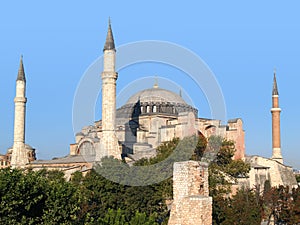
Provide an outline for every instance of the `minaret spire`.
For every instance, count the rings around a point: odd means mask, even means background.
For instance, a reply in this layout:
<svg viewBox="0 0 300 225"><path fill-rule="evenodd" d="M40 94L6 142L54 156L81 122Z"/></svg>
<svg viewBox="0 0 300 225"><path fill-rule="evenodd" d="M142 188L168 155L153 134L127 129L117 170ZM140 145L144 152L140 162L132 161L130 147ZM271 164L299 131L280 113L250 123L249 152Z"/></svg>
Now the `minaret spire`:
<svg viewBox="0 0 300 225"><path fill-rule="evenodd" d="M272 95L274 96L275 95L279 95L278 90L276 78L276 69L274 69L274 73L273 84L273 88Z"/></svg>
<svg viewBox="0 0 300 225"><path fill-rule="evenodd" d="M106 40L103 51L110 50L115 50L115 47L113 35L111 25L111 21L109 17L108 29L107 36L106 35Z"/></svg>
<svg viewBox="0 0 300 225"><path fill-rule="evenodd" d="M283 163L283 158L281 152L281 146L280 127L280 116L281 110L279 106L279 97L277 84L276 77L276 71L274 71L273 85L272 96L272 106L271 110L272 116L272 150L273 148L272 159L273 159L281 163Z"/></svg>
<svg viewBox="0 0 300 225"><path fill-rule="evenodd" d="M20 59L20 63L18 73L17 80L26 81L24 69L23 62L23 55L21 55Z"/></svg>

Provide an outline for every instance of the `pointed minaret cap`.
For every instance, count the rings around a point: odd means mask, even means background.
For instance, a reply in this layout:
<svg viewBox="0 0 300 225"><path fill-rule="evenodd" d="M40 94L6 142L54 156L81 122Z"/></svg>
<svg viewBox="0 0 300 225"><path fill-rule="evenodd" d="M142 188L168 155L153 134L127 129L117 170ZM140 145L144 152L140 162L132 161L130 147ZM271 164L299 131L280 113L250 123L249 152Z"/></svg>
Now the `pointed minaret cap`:
<svg viewBox="0 0 300 225"><path fill-rule="evenodd" d="M107 35L106 40L103 51L108 50L115 50L115 47L113 35L111 27L111 22L109 17L109 23Z"/></svg>
<svg viewBox="0 0 300 225"><path fill-rule="evenodd" d="M278 90L276 78L276 71L274 68L274 73L273 84L273 88L272 95L274 96L275 95L279 95Z"/></svg>
<svg viewBox="0 0 300 225"><path fill-rule="evenodd" d="M26 81L24 69L23 62L23 55L21 55L20 62L20 64L18 72L17 81L19 80L22 81Z"/></svg>

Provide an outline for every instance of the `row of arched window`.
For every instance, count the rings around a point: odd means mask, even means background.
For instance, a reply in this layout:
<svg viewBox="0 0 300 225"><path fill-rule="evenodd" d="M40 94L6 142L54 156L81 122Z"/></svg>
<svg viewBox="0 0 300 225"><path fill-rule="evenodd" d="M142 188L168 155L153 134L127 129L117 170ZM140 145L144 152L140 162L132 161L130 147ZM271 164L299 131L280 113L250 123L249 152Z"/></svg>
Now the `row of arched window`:
<svg viewBox="0 0 300 225"><path fill-rule="evenodd" d="M190 106L186 105L173 105L169 103L148 103L147 102L140 104L138 103L134 105L134 109L131 115L132 117L136 117L142 114L157 114L155 113L162 114L171 114L176 115L181 112L193 112L196 117L198 113L197 110ZM133 106L126 106L130 108Z"/></svg>
<svg viewBox="0 0 300 225"><path fill-rule="evenodd" d="M140 106L140 108L141 114L148 113L161 113L176 114L177 112L175 106L169 105L162 105L150 104L146 104L148 105L144 105Z"/></svg>

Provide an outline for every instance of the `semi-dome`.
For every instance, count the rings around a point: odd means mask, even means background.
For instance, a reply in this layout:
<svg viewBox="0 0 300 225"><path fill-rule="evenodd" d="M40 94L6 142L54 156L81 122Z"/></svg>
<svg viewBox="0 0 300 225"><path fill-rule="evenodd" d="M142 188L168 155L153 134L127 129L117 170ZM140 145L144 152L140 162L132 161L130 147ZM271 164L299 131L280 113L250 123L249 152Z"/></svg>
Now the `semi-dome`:
<svg viewBox="0 0 300 225"><path fill-rule="evenodd" d="M138 102L148 102L165 103L170 102L168 103L179 104L186 104L182 97L175 93L171 91L156 87L158 88L153 87L155 88L146 89L139 92L130 97L126 104L134 104Z"/></svg>

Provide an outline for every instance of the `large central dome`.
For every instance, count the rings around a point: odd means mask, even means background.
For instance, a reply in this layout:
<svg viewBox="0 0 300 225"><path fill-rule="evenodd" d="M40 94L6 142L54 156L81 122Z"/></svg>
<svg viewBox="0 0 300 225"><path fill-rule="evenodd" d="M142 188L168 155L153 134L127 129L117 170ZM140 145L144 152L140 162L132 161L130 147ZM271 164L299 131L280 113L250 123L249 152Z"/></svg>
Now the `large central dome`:
<svg viewBox="0 0 300 225"><path fill-rule="evenodd" d="M165 89L160 88L156 87L158 88L153 87L155 88L146 89L139 92L130 97L126 104L134 104L138 102L146 102L165 103L182 104L186 104L186 103L182 98L182 97L175 93Z"/></svg>
<svg viewBox="0 0 300 225"><path fill-rule="evenodd" d="M178 116L179 113L188 112L193 112L196 118L198 110L186 103L181 96L171 91L164 89L160 88L156 85L152 88L143 90L135 94L131 97L129 99L121 108L117 109L117 113L116 118L120 120L118 123L124 123L123 119L126 118L130 118L137 117L143 115L168 115L174 117Z"/></svg>

